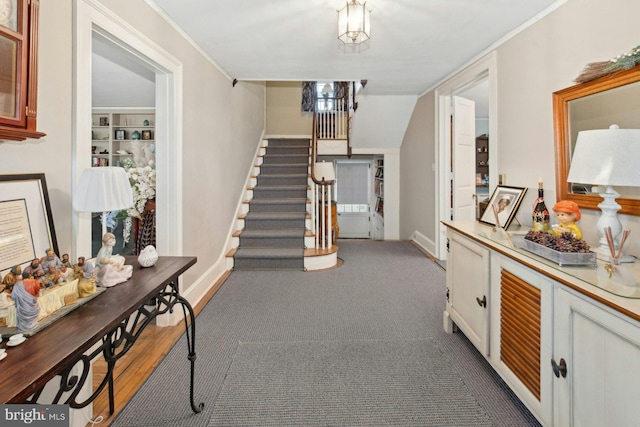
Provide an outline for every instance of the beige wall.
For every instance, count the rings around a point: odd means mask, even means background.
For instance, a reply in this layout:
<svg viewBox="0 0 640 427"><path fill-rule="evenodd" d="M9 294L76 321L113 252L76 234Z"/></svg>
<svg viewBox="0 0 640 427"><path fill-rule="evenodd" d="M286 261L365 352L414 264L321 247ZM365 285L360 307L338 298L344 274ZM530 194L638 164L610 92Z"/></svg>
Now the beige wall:
<svg viewBox="0 0 640 427"><path fill-rule="evenodd" d="M568 2L517 35L496 49L497 55L498 100L497 105L498 142L497 158L499 173L506 173L508 185L528 187L529 191L518 212L517 218L525 225L530 223L531 207L536 194L535 188L539 178L543 179L548 207L555 203L555 178L552 97L554 91L570 86L587 63L609 59L636 46L640 37L640 27L636 23L640 10L640 3L634 0L615 0L604 2L597 0L569 0ZM404 238L414 229L434 240L438 224L421 222L415 215L403 214L402 230ZM584 211L580 224L588 242L595 245L595 222L599 214L594 211ZM403 165L403 183L424 179L423 167ZM435 152L433 140L434 124L430 122L421 132L421 138L427 146L424 150ZM403 159L408 158L419 138L408 133L401 149ZM639 217L621 216L623 227L633 229L640 233ZM426 112L414 114L409 128L417 127L416 121L431 120ZM407 196L403 188L401 211L413 209L411 197ZM640 253L640 239L635 239L629 249L634 253ZM435 180L427 179L424 186L435 187ZM421 97L433 98L433 91ZM435 204L435 198L427 202Z"/></svg>
<svg viewBox="0 0 640 427"><path fill-rule="evenodd" d="M431 93L419 98L417 102L403 141L400 156L400 239L409 239L416 230L432 230L436 220L435 184L429 185L426 183L435 183L435 172L431 169L436 160L434 147L435 141L435 134L433 130L435 125L434 95Z"/></svg>
<svg viewBox="0 0 640 427"><path fill-rule="evenodd" d="M289 135L294 136L311 135L313 118L311 113L306 113L301 111L301 107L302 87L301 82L267 82L266 87L266 134L274 136L277 135Z"/></svg>
<svg viewBox="0 0 640 427"><path fill-rule="evenodd" d="M183 214L183 254L198 256L198 262L185 276L184 282L187 287L205 273L224 253L224 244L235 216L235 211L258 144L264 128L265 89L262 83L240 83L233 88L230 80L200 54L142 0L102 0L103 4L182 63L184 77L183 92L183 185L182 191ZM0 142L0 156L3 160L2 173L44 172L47 178L60 251L68 252L75 234L71 224L71 168L73 160L72 147L72 89L73 85L72 54L72 0L42 1L40 6L39 91L38 129L48 135L40 140L28 140L24 143ZM70 254L73 257L86 254Z"/></svg>

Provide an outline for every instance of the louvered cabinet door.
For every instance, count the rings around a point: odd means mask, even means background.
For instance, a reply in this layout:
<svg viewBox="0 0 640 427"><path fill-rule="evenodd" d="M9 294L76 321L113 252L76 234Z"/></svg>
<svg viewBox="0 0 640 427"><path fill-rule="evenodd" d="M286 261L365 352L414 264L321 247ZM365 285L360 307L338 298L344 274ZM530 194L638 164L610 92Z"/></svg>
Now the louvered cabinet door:
<svg viewBox="0 0 640 427"><path fill-rule="evenodd" d="M448 265L447 272L447 312L454 323L459 328L484 356L489 356L489 312L488 308L489 292L489 274L490 252L487 248L457 234L449 234L449 252L447 260Z"/></svg>
<svg viewBox="0 0 640 427"><path fill-rule="evenodd" d="M501 375L518 396L545 425L551 425L552 415L552 393L551 374L549 362L553 340L553 287L555 282L535 271L505 257L495 256L491 266L493 298L492 325L492 362Z"/></svg>
<svg viewBox="0 0 640 427"><path fill-rule="evenodd" d="M539 289L533 286L508 270L502 268L501 275L501 301L500 324L500 359L522 382L533 395L539 400L540 396L541 359L540 355L541 309L541 293Z"/></svg>

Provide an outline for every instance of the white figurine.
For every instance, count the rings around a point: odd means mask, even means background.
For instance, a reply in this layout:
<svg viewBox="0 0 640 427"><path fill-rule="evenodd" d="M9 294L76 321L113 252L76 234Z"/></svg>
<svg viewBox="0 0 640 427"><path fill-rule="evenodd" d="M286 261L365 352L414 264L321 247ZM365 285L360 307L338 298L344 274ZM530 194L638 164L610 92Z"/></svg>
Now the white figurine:
<svg viewBox="0 0 640 427"><path fill-rule="evenodd" d="M158 258L158 253L153 245L148 245L141 251L138 260L142 267L151 267L157 262Z"/></svg>
<svg viewBox="0 0 640 427"><path fill-rule="evenodd" d="M95 263L96 271L96 282L99 286L106 287L110 287L126 281L131 277L133 270L132 265L125 265L125 258L120 255L111 254L116 241L114 233L105 233L102 239L103 244L96 257Z"/></svg>

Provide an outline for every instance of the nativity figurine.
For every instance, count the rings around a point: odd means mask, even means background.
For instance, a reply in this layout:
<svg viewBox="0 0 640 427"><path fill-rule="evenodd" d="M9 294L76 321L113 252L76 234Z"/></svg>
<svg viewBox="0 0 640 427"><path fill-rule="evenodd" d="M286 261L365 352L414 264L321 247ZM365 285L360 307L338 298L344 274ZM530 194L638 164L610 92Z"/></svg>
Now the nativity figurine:
<svg viewBox="0 0 640 427"><path fill-rule="evenodd" d="M39 279L23 279L14 285L11 297L15 304L16 308L16 321L18 330L23 331L28 331L33 329L37 326L40 309L37 297L40 291Z"/></svg>
<svg viewBox="0 0 640 427"><path fill-rule="evenodd" d="M78 280L78 296L81 298L88 297L96 292L96 288L94 270L93 264L90 261L86 261L85 257L78 257L78 263L74 267L74 273L73 278Z"/></svg>
<svg viewBox="0 0 640 427"><path fill-rule="evenodd" d="M38 279L43 276L44 276L45 272L43 268L40 264L40 259L34 258L28 266L24 268L22 274L23 278L31 278Z"/></svg>
<svg viewBox="0 0 640 427"><path fill-rule="evenodd" d="M46 250L46 255L40 260L40 264L47 275L50 267L54 267L55 271L58 271L63 262L59 258L55 253L53 249L50 248Z"/></svg>

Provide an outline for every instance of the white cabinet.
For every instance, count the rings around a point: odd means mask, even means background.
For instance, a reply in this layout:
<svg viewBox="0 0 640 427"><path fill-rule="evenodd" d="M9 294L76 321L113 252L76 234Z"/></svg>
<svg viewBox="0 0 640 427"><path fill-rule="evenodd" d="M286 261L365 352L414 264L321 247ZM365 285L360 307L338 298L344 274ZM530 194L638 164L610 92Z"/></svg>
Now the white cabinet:
<svg viewBox="0 0 640 427"><path fill-rule="evenodd" d="M127 161L146 156L144 152L153 151L152 146L155 142L155 109L129 108L93 108L92 115L91 144L92 148L92 166L125 166Z"/></svg>
<svg viewBox="0 0 640 427"><path fill-rule="evenodd" d="M560 267L523 250L512 247L507 240L492 232L491 228L478 223L446 222L448 228L449 254L447 262L447 301L443 327L450 332L457 326L481 352L500 376L543 425L560 427L621 426L639 425L637 406L637 389L640 381L640 294L634 292L628 297L617 296L614 291L622 285L612 285L598 273L605 265ZM630 266L636 276L640 276L640 266ZM479 306L485 295L488 311Z"/></svg>
<svg viewBox="0 0 640 427"><path fill-rule="evenodd" d="M558 377L553 376L554 392L554 425L579 427L626 426L639 425L638 412L638 386L640 382L640 326L637 322L609 309L600 306L591 300L564 289L557 289L555 294L554 339L553 359L558 368Z"/></svg>
<svg viewBox="0 0 640 427"><path fill-rule="evenodd" d="M449 230L448 235L448 243L449 251L447 261L449 267L446 272L447 294L446 310L444 314L445 329L450 332L454 329L452 323L464 332L467 337L485 357L489 355L489 312L487 305L489 298L489 271L490 253L487 248Z"/></svg>

